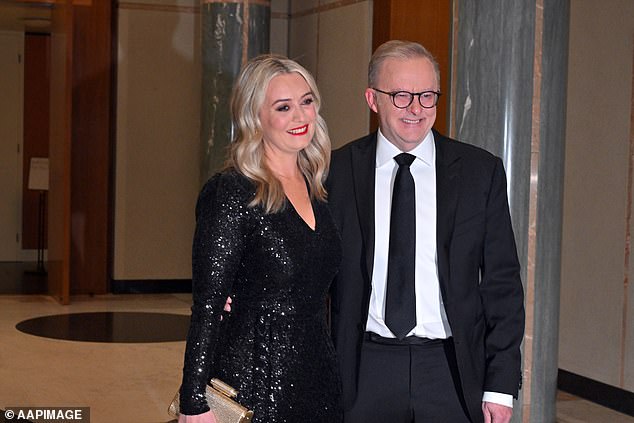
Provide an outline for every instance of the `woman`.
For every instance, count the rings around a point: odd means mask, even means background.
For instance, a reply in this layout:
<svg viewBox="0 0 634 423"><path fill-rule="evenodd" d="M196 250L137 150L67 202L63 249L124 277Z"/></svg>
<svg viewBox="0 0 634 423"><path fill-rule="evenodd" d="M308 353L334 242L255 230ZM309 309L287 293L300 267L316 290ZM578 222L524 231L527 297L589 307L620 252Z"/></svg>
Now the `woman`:
<svg viewBox="0 0 634 423"><path fill-rule="evenodd" d="M254 411L254 422L302 422L329 423L341 421L340 384L333 347L328 334L325 316L325 297L341 258L340 240L327 207L324 182L329 166L330 143L325 123L319 114L320 98L313 77L295 61L267 54L249 62L238 77L232 96L231 109L235 135L225 171L211 178L201 191L197 205L197 222L193 248L193 301L191 326L188 335L180 399L181 415L179 422L216 422L204 399L205 384L214 376L239 390L237 401ZM232 298L231 313L222 313L228 295Z"/></svg>

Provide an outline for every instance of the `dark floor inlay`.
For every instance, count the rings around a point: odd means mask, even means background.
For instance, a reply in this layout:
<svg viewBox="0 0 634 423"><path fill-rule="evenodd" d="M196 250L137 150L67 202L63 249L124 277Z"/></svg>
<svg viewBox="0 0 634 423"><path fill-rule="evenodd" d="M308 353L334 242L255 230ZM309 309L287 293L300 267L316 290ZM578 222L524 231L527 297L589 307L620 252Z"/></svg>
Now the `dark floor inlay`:
<svg viewBox="0 0 634 423"><path fill-rule="evenodd" d="M80 313L44 316L23 321L17 324L16 328L25 333L43 337L75 341L98 342L143 343L177 341L186 340L190 317L185 315L142 312L92 312L90 313Z"/></svg>

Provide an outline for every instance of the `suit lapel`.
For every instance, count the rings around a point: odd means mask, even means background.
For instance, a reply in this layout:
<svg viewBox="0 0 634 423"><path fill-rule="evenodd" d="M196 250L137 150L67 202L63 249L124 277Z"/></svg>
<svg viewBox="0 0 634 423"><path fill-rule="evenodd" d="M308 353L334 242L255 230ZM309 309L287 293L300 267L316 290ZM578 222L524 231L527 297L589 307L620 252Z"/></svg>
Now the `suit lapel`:
<svg viewBox="0 0 634 423"><path fill-rule="evenodd" d="M446 302L446 286L449 275L449 245L454 225L454 219L458 200L459 186L459 177L461 169L461 158L448 143L454 142L434 131L434 136L436 151L437 231L438 266L441 291ZM355 145L351 152L355 198L365 251L365 263L368 276L371 280L373 268L375 237L375 218L374 211L375 189L376 147L376 133L372 133L362 142Z"/></svg>
<svg viewBox="0 0 634 423"><path fill-rule="evenodd" d="M366 268L368 277L371 279L372 275L374 254L374 231L375 227L374 222L375 175L376 161L376 139L377 135L376 132L367 137L364 141L355 145L351 152L353 175L353 181L358 214L365 251Z"/></svg>
<svg viewBox="0 0 634 423"><path fill-rule="evenodd" d="M437 210L437 239L438 267L441 289L444 300L447 301L446 291L449 275L449 246L454 226L454 220L458 199L459 178L461 167L460 155L455 154L455 150L448 144L454 142L434 131L434 137L436 149L436 180Z"/></svg>

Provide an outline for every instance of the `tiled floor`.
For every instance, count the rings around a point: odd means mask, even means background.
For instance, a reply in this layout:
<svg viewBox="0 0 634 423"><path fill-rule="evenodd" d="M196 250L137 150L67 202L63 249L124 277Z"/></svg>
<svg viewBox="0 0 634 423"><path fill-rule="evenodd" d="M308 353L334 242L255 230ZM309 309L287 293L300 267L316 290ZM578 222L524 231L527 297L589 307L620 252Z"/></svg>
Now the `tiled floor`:
<svg viewBox="0 0 634 423"><path fill-rule="evenodd" d="M67 406L91 408L91 423L162 423L170 421L166 408L179 384L185 343L181 341L144 343L118 342L80 342L46 338L27 334L16 330L15 325L24 320L42 316L72 313L97 312L152 312L188 315L191 299L190 294L122 295L109 295L90 297L73 297L70 306L61 306L49 297L37 294L7 295L1 285L7 286L8 272L0 267L0 301L0 410L6 407ZM634 423L633 418L564 393L559 393L557 405L557 422L564 423ZM163 331L164 327L147 325L145 331Z"/></svg>

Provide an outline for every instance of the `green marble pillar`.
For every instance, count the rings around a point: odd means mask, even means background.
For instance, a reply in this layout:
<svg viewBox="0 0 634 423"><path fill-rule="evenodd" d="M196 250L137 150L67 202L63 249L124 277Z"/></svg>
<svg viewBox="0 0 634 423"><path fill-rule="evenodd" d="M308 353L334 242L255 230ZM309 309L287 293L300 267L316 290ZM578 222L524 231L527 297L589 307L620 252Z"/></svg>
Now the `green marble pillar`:
<svg viewBox="0 0 634 423"><path fill-rule="evenodd" d="M526 297L526 327L523 348L523 385L514 407L513 423L550 423L556 421L558 328L563 186L569 7L570 0L454 0L456 10L454 48L457 53L454 69L456 111L452 125L456 138L481 146L503 158L507 174L510 206L520 260Z"/></svg>
<svg viewBox="0 0 634 423"><path fill-rule="evenodd" d="M223 167L227 148L231 140L230 97L233 84L243 64L251 58L269 51L270 15L270 1L260 0L202 0L201 5L202 94L201 121L201 184Z"/></svg>

